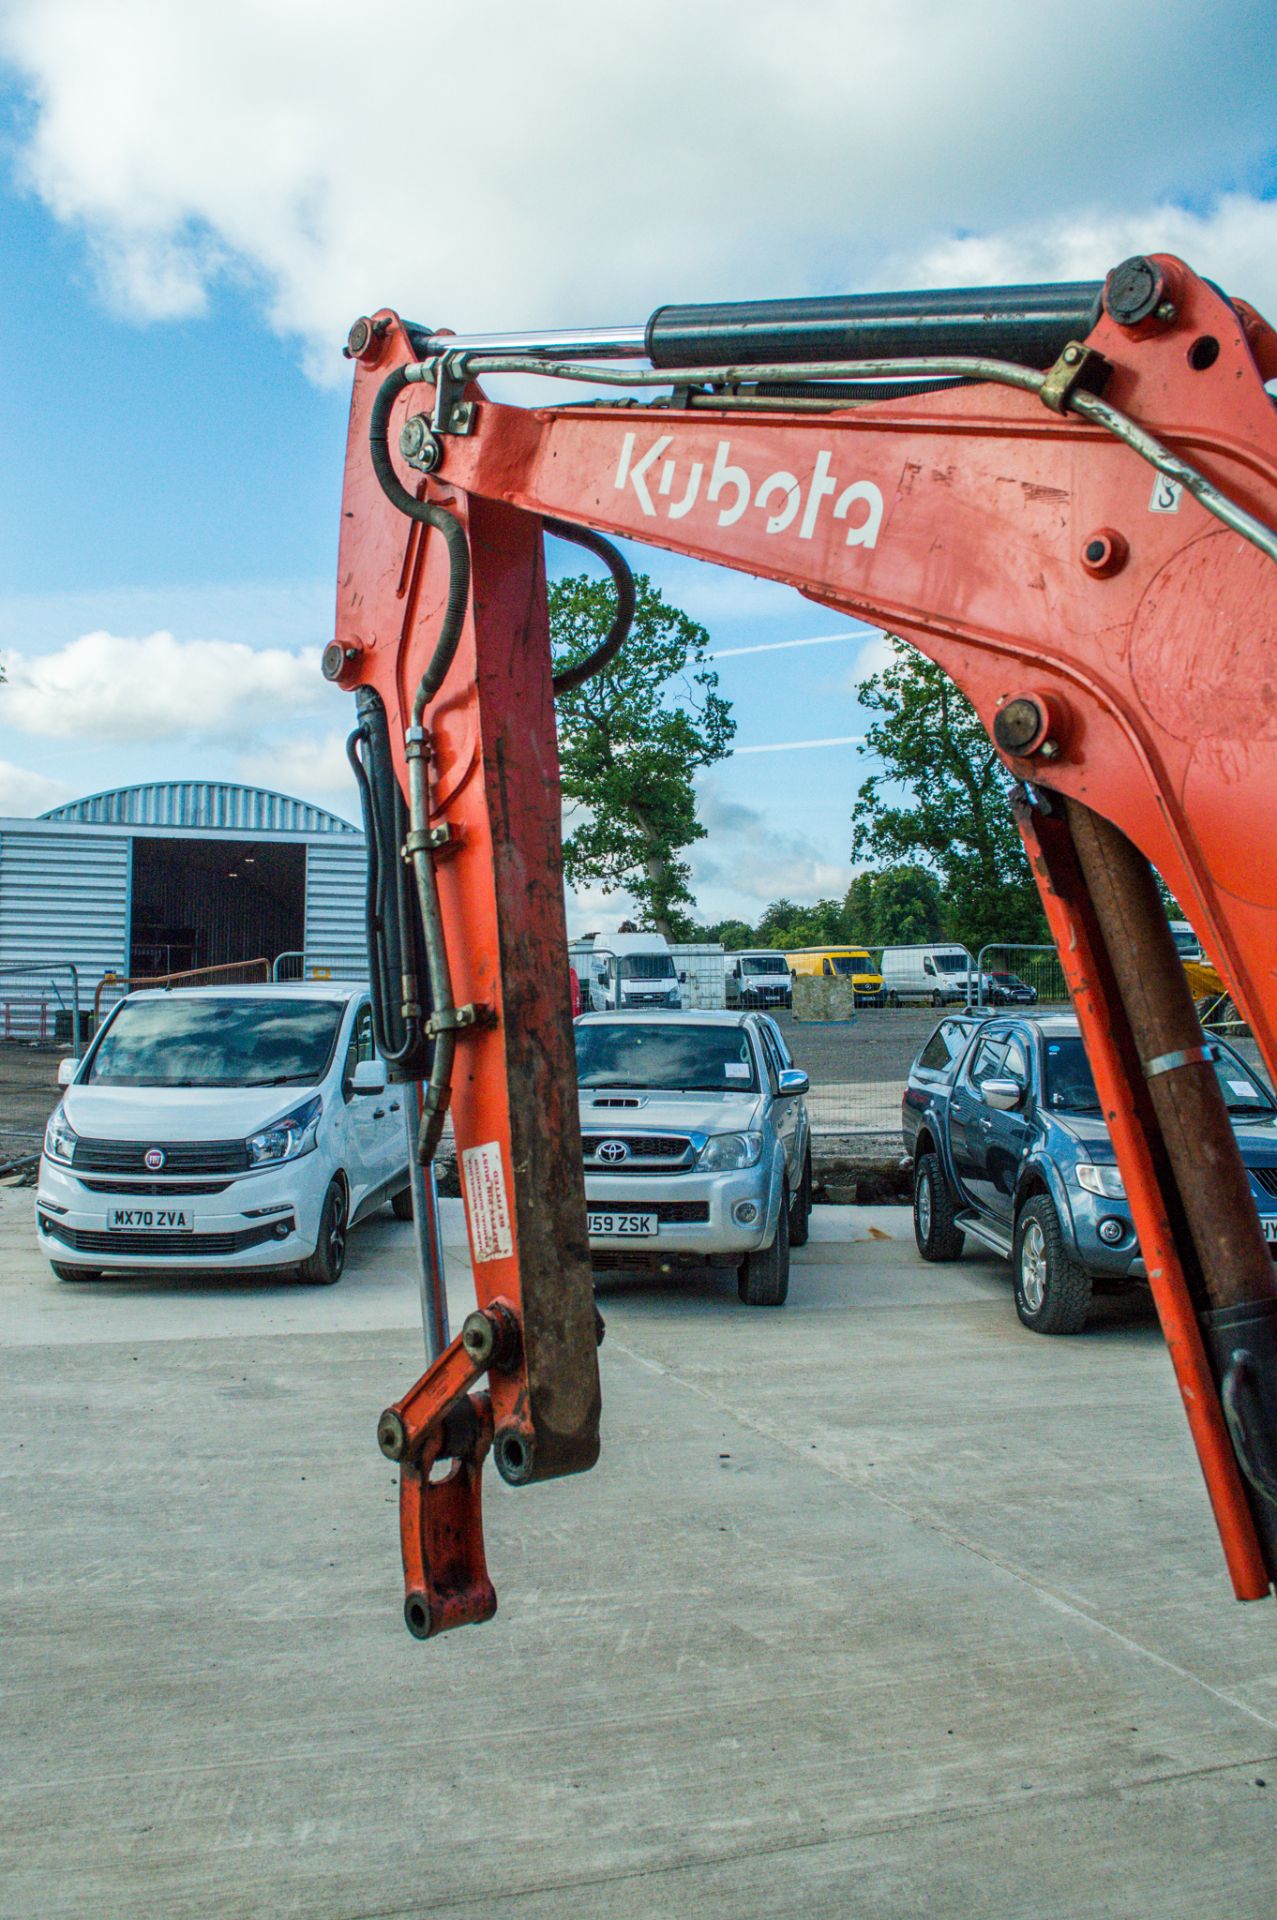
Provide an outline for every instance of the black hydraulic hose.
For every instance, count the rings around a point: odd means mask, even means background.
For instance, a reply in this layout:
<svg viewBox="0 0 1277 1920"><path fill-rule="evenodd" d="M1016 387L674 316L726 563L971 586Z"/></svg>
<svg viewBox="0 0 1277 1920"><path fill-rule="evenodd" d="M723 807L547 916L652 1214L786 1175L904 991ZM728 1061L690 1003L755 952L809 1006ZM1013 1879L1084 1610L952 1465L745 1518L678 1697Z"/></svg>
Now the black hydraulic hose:
<svg viewBox="0 0 1277 1920"><path fill-rule="evenodd" d="M395 402L409 384L406 367L391 372L378 391L370 414L369 439L371 462L381 488L393 505L408 517L439 532L447 544L449 560L449 594L436 646L413 700L413 724L420 724L421 714L442 683L454 657L468 604L470 580L469 544L464 529L454 515L432 501L417 499L401 482L393 466L389 445L389 426Z"/></svg>
<svg viewBox="0 0 1277 1920"><path fill-rule="evenodd" d="M396 996L387 937L389 910L385 871L382 860L384 826L379 817L373 785L358 749L360 743L371 748L370 730L362 723L347 738L347 754L358 788L365 831L367 866L365 914L374 1038L379 1055L388 1066L403 1063L421 1046L420 1022L412 1015L403 1014L404 1038L400 1045L392 1044L389 1012ZM411 935L406 914L406 892L402 870L394 872L399 952L408 952ZM390 843L393 849L403 841L400 834ZM396 868L401 870L404 863L396 860Z"/></svg>
<svg viewBox="0 0 1277 1920"><path fill-rule="evenodd" d="M556 697L573 691L608 665L617 654L630 633L636 606L636 597L633 575L624 557L613 544L591 529L547 517L543 523L546 533L590 551L608 567L616 590L617 602L613 621L603 641L587 658L553 676L553 691Z"/></svg>

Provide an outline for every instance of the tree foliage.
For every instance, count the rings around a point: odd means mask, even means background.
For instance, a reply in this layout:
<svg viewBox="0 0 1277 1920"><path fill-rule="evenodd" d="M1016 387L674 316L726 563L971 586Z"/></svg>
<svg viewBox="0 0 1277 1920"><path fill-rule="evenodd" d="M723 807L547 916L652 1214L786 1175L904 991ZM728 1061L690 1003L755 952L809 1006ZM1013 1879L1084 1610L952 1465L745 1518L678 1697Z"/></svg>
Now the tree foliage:
<svg viewBox="0 0 1277 1920"><path fill-rule="evenodd" d="M973 708L940 668L896 638L892 663L860 687L860 702L875 715L861 750L882 768L861 784L852 817L852 854L892 864L922 861L940 877L944 936L963 941L974 953L988 941L1033 942L1046 939L1044 916L1009 804L1010 779Z"/></svg>
<svg viewBox="0 0 1277 1920"><path fill-rule="evenodd" d="M564 868L570 884L597 883L608 893L624 890L636 900L643 923L673 939L691 933L689 868L680 855L706 832L696 813L693 773L725 757L736 729L729 703L717 692L718 676L706 663L708 632L679 609L668 604L647 575L635 577L636 611L631 634L609 667L558 701L559 752L564 796L585 810L564 842ZM581 575L554 583L549 594L551 638L555 672L584 659L600 644L612 621L614 601L611 585Z"/></svg>
<svg viewBox="0 0 1277 1920"><path fill-rule="evenodd" d="M944 927L944 912L939 883L933 873L915 864L902 864L877 871L866 869L854 878L846 898L846 921L862 944L873 946L928 944L941 938Z"/></svg>

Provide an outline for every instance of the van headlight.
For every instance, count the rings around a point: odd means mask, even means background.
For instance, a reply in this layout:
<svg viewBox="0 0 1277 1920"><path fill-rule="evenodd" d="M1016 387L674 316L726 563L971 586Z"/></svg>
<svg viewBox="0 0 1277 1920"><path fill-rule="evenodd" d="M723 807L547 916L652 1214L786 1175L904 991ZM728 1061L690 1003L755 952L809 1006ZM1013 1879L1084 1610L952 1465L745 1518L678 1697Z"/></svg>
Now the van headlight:
<svg viewBox="0 0 1277 1920"><path fill-rule="evenodd" d="M726 1170L746 1168L754 1165L759 1161L763 1143L761 1133L728 1133L711 1136L702 1151L699 1164L706 1170Z"/></svg>
<svg viewBox="0 0 1277 1920"><path fill-rule="evenodd" d="M71 1166L78 1137L67 1120L61 1102L48 1121L44 1139L44 1153L50 1160L62 1165Z"/></svg>
<svg viewBox="0 0 1277 1920"><path fill-rule="evenodd" d="M1097 1196L1118 1199L1125 1198L1125 1187L1120 1171L1114 1166L1093 1164L1082 1162L1075 1168L1078 1184L1085 1190Z"/></svg>
<svg viewBox="0 0 1277 1920"><path fill-rule="evenodd" d="M317 1095L246 1139L250 1167L276 1164L293 1160L314 1148L322 1109L322 1098Z"/></svg>

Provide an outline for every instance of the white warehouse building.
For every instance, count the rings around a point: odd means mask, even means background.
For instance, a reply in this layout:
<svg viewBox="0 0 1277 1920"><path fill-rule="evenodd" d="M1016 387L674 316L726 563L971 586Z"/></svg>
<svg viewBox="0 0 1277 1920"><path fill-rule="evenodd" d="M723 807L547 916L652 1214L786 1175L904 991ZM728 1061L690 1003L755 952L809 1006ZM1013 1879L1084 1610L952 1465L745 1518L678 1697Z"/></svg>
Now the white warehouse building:
<svg viewBox="0 0 1277 1920"><path fill-rule="evenodd" d="M338 978L366 978L364 835L353 825L317 806L267 790L223 782L175 781L120 788L53 808L37 818L0 818L0 975L70 963L79 971L82 1006L106 972L134 978L284 956L281 978L316 972Z"/></svg>

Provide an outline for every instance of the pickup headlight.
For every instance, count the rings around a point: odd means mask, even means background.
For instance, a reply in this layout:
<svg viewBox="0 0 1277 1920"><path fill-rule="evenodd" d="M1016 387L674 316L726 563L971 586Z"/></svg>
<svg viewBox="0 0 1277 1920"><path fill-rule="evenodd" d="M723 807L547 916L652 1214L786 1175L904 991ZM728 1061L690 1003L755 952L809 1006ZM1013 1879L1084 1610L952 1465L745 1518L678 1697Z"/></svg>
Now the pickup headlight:
<svg viewBox="0 0 1277 1920"><path fill-rule="evenodd" d="M705 1170L729 1170L750 1167L758 1162L762 1149L762 1135L757 1133L727 1133L711 1136L702 1151L699 1164Z"/></svg>
<svg viewBox="0 0 1277 1920"><path fill-rule="evenodd" d="M49 1159L59 1164L68 1166L72 1164L74 1152L78 1137L66 1118L63 1105L59 1104L47 1123L44 1141L44 1152Z"/></svg>
<svg viewBox="0 0 1277 1920"><path fill-rule="evenodd" d="M246 1139L250 1167L263 1166L293 1160L314 1148L322 1109L322 1098L317 1095Z"/></svg>
<svg viewBox="0 0 1277 1920"><path fill-rule="evenodd" d="M1078 1183L1083 1189L1097 1196L1118 1199L1125 1199L1125 1189L1121 1173L1115 1166L1090 1164L1083 1162L1078 1165L1075 1170Z"/></svg>

